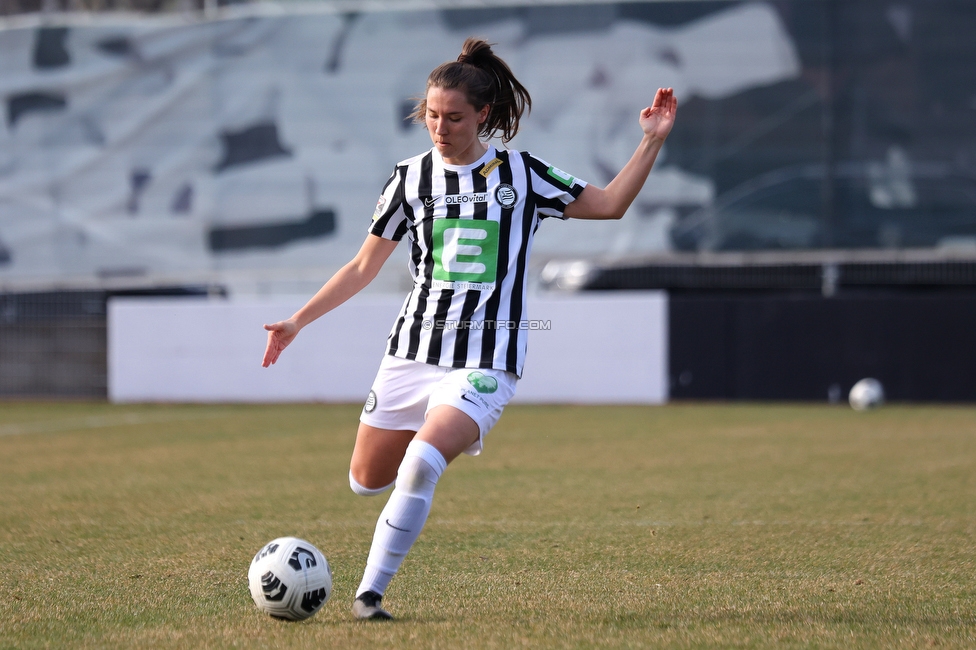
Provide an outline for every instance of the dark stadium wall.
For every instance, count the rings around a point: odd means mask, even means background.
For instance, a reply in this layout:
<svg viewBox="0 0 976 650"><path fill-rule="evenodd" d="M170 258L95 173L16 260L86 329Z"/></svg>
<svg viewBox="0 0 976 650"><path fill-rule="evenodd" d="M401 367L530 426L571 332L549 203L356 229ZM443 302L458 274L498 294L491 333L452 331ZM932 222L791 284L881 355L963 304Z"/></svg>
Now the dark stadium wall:
<svg viewBox="0 0 976 650"><path fill-rule="evenodd" d="M888 400L949 402L976 401L976 338L976 290L947 289L943 291L854 293L827 298L809 293L675 292L669 300L670 357L671 399L787 400L844 401L854 382L870 376L882 381Z"/></svg>
<svg viewBox="0 0 976 650"><path fill-rule="evenodd" d="M105 396L107 384L105 300L103 292L89 291L85 292L53 292L29 294L0 294L0 397L49 397L96 398Z"/></svg>
<svg viewBox="0 0 976 650"><path fill-rule="evenodd" d="M199 297L224 295L219 287L194 286L104 291L48 291L44 292L0 293L0 398L64 398L99 399L107 397L108 388L107 301L114 296L171 297Z"/></svg>

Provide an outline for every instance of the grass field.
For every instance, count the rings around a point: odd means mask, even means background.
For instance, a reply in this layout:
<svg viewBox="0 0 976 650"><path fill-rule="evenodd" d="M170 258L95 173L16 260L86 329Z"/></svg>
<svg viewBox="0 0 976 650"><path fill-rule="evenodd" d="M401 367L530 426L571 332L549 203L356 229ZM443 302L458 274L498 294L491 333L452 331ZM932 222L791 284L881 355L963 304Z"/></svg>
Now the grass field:
<svg viewBox="0 0 976 650"><path fill-rule="evenodd" d="M511 407L490 437L483 457L459 459L442 478L427 527L383 601L400 619L393 623L355 623L348 613L383 497L365 499L351 494L346 477L358 406L138 406L0 402L0 647L185 648L222 647L285 648L739 647L870 648L976 647L976 408L890 406L871 414L820 405L673 405L665 407ZM336 572L334 595L320 613L302 624L276 621L256 611L245 586L248 562L264 542L281 535L302 536L322 548Z"/></svg>

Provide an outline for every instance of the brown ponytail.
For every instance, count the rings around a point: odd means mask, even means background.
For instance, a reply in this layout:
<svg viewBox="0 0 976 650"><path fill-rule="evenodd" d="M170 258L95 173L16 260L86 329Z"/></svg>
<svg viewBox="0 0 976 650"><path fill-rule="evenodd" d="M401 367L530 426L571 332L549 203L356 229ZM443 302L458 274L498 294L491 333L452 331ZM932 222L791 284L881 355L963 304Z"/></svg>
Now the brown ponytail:
<svg viewBox="0 0 976 650"><path fill-rule="evenodd" d="M424 123L427 109L426 91L433 87L449 90L456 89L465 93L468 102L477 110L489 104L489 114L479 131L479 137L491 138L500 132L502 140L506 144L518 134L520 119L524 112L531 109L531 99L527 90L515 77L508 65L492 51L489 43L481 39L467 38L457 61L444 63L433 70L428 78L424 98L420 100L412 116L415 123Z"/></svg>

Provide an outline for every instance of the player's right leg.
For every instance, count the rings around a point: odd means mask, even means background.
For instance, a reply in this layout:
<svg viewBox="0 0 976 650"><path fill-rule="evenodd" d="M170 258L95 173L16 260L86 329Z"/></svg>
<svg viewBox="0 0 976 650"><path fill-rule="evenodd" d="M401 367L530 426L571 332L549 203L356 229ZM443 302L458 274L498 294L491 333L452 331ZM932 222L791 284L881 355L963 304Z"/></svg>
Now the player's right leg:
<svg viewBox="0 0 976 650"><path fill-rule="evenodd" d="M376 495L391 487L396 479L397 470L404 456L407 446L424 423L430 384L437 381L446 371L436 367L387 355L383 358L360 417L361 422L350 464L349 484L355 493L365 496Z"/></svg>
<svg viewBox="0 0 976 650"><path fill-rule="evenodd" d="M395 481L398 468L409 444L417 431L411 430L403 430L383 429L360 423L356 441L351 460L349 477L351 489L360 496L371 496L381 493L391 487Z"/></svg>

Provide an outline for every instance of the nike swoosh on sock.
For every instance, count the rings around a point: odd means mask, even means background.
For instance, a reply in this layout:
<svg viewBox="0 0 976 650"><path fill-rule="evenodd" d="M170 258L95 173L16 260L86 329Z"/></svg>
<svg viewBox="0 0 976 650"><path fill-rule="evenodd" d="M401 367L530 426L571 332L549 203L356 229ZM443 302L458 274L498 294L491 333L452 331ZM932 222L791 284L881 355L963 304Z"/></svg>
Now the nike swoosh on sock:
<svg viewBox="0 0 976 650"><path fill-rule="evenodd" d="M385 522L387 525L396 530L409 533L411 531L407 529L400 528L390 523L389 519L386 519Z"/></svg>

